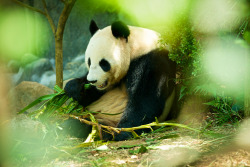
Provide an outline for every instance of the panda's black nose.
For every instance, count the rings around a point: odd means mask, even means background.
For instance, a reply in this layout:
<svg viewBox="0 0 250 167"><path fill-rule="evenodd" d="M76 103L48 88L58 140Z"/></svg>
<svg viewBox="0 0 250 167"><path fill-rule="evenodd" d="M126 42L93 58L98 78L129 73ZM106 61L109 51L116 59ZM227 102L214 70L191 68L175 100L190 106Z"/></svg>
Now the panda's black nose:
<svg viewBox="0 0 250 167"><path fill-rule="evenodd" d="M94 81L87 81L92 84L93 84L97 82L97 80L92 80Z"/></svg>

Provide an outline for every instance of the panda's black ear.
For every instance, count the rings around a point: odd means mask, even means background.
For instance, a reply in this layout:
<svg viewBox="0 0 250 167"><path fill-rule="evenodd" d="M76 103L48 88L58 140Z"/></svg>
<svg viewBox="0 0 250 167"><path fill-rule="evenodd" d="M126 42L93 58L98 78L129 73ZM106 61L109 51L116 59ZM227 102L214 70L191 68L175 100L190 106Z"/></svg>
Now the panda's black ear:
<svg viewBox="0 0 250 167"><path fill-rule="evenodd" d="M130 35L130 31L128 26L122 22L121 21L118 21L114 22L111 26L112 33L114 37L119 38L125 38L127 42L128 40L128 36Z"/></svg>
<svg viewBox="0 0 250 167"><path fill-rule="evenodd" d="M94 20L91 20L91 22L89 28L90 31L92 36L96 33L99 29L97 25Z"/></svg>

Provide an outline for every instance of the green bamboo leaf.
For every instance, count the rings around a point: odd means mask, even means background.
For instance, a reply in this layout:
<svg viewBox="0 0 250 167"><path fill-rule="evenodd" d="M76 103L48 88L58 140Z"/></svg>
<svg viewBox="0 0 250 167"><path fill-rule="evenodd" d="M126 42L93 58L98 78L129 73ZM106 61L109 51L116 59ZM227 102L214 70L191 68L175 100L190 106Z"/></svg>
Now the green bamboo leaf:
<svg viewBox="0 0 250 167"><path fill-rule="evenodd" d="M40 114L41 116L42 112L46 109L44 107L43 109L39 109L32 112L28 114L28 116L34 118L38 118Z"/></svg>
<svg viewBox="0 0 250 167"><path fill-rule="evenodd" d="M63 88L62 90L58 85L55 85L54 88L55 91L59 93L64 92Z"/></svg>
<svg viewBox="0 0 250 167"><path fill-rule="evenodd" d="M76 107L77 109L77 106L76 106L74 101L70 101L70 102L67 106L65 114L66 112L67 114L72 112Z"/></svg>
<svg viewBox="0 0 250 167"><path fill-rule="evenodd" d="M137 147L142 145L140 144L136 144L132 145L122 145L117 148L124 148L125 149Z"/></svg>
<svg viewBox="0 0 250 167"><path fill-rule="evenodd" d="M91 122L98 123L98 122L93 115L93 113L92 115L89 111L88 113L90 116L90 118Z"/></svg>
<svg viewBox="0 0 250 167"><path fill-rule="evenodd" d="M141 145L139 149L133 150L129 150L129 153L132 154L140 154L138 153L142 154L147 152L148 150L145 146Z"/></svg>
<svg viewBox="0 0 250 167"><path fill-rule="evenodd" d="M46 108L41 116L41 119L45 120L49 118L53 113L61 107L62 107L62 105L70 98L64 93L60 94L59 94L53 97L53 99L52 99L47 103Z"/></svg>
<svg viewBox="0 0 250 167"><path fill-rule="evenodd" d="M155 121L158 125L159 122L157 117L155 117Z"/></svg>
<svg viewBox="0 0 250 167"><path fill-rule="evenodd" d="M89 89L91 85L89 84L85 84L84 87L84 89Z"/></svg>
<svg viewBox="0 0 250 167"><path fill-rule="evenodd" d="M147 152L149 150L144 146L143 145L138 149L138 153L141 153L142 154Z"/></svg>
<svg viewBox="0 0 250 167"><path fill-rule="evenodd" d="M49 100L56 96L58 94L48 94L50 95L45 95L40 97L34 101L24 108L19 112L18 113L18 114L22 114L23 113L29 109L43 101Z"/></svg>
<svg viewBox="0 0 250 167"><path fill-rule="evenodd" d="M131 132L133 136L135 139L140 138L138 134L134 131Z"/></svg>

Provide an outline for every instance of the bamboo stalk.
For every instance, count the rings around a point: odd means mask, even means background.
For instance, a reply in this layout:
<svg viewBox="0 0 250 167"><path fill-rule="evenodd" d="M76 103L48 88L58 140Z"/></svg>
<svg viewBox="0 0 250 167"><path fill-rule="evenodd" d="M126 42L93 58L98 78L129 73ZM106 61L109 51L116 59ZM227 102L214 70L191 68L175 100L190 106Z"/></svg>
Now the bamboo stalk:
<svg viewBox="0 0 250 167"><path fill-rule="evenodd" d="M135 130L144 129L148 129L146 128L152 129L152 127L157 126L155 127L168 126L173 126L188 129L196 132L200 132L199 130L192 128L189 127L185 125L176 123L165 123L167 122L160 123L154 122L147 124L135 127L127 128L117 128L100 124L92 122L82 118L72 115L69 116L75 119L77 119L81 122L92 126L100 126L102 128L113 131L119 134L120 133L123 131L126 132L131 132Z"/></svg>

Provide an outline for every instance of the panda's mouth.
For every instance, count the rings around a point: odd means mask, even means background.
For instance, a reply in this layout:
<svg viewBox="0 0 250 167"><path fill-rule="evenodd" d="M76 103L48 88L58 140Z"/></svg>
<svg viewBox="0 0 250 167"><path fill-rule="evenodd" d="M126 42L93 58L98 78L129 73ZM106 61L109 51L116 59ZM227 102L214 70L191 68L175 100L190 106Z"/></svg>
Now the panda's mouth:
<svg viewBox="0 0 250 167"><path fill-rule="evenodd" d="M108 84L108 80L106 80L103 84L99 85L96 86L100 89L101 89L105 88Z"/></svg>

